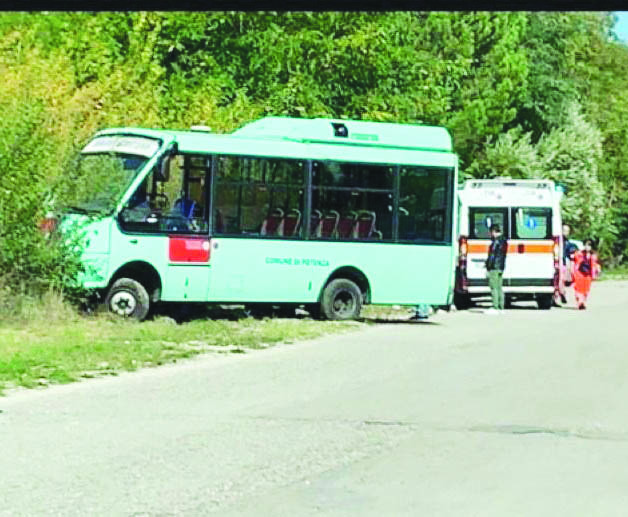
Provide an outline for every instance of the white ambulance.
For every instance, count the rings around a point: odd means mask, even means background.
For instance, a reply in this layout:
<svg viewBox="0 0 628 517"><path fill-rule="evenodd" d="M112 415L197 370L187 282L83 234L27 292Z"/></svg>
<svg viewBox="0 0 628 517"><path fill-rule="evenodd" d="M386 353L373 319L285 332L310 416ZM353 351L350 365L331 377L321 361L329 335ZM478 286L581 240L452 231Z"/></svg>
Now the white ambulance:
<svg viewBox="0 0 628 517"><path fill-rule="evenodd" d="M503 237L509 240L503 282L507 305L514 300L535 300L540 309L550 309L561 279L562 241L562 224L560 206L562 191L557 189L551 180L515 180L500 178L489 180L468 180L458 192L459 206L459 245L455 292L455 303L458 308L468 307L474 297L490 295L485 267L490 241L490 228L492 224L500 224Z"/></svg>

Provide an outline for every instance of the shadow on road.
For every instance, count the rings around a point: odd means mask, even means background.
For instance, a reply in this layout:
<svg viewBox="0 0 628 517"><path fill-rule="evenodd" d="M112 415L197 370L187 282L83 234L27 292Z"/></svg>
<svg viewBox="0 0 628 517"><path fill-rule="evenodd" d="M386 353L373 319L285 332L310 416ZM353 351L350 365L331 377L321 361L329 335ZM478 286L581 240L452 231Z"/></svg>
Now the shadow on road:
<svg viewBox="0 0 628 517"><path fill-rule="evenodd" d="M440 325L440 323L433 321L429 319L425 320L409 319L397 319L375 318L360 318L358 321L366 323L377 324L392 324L415 325Z"/></svg>
<svg viewBox="0 0 628 517"><path fill-rule="evenodd" d="M236 321L251 317L259 319L266 318L286 318L298 320L313 318L305 309L295 307L267 306L249 307L242 305L231 305L179 303L160 304L151 317L170 317L179 324L188 323L197 320L221 320ZM376 324L432 325L441 324L430 319L424 320L413 319L409 316L403 319L396 316L389 318L381 316L363 316L356 320L363 323Z"/></svg>

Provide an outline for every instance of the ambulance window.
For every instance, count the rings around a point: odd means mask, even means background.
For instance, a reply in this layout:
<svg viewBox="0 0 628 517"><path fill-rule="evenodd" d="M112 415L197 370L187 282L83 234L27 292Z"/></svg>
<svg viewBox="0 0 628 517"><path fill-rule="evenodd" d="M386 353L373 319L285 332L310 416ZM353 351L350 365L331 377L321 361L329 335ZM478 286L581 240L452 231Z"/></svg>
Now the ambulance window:
<svg viewBox="0 0 628 517"><path fill-rule="evenodd" d="M508 238L507 231L507 210L504 208L483 208L470 208L470 237L478 239L490 239L490 227L494 224L498 224L502 229L503 236Z"/></svg>
<svg viewBox="0 0 628 517"><path fill-rule="evenodd" d="M524 239L548 239L552 237L551 230L551 208L527 207L520 207L518 208L513 208L513 238Z"/></svg>

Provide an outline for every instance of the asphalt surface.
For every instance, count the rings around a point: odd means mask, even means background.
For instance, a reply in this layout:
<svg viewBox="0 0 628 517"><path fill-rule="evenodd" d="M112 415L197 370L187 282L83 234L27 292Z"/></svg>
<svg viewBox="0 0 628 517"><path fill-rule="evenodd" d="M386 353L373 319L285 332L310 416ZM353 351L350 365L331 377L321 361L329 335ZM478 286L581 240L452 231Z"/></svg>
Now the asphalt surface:
<svg viewBox="0 0 628 517"><path fill-rule="evenodd" d="M486 315L476 310L438 314L427 323L374 324L360 331L239 355L209 355L172 366L34 391L15 392L0 400L0 515L153 516L179 515L368 516L412 515L431 516L563 516L625 516L628 512L628 282L595 282L588 311L563 308L541 311L526 303L501 315Z"/></svg>

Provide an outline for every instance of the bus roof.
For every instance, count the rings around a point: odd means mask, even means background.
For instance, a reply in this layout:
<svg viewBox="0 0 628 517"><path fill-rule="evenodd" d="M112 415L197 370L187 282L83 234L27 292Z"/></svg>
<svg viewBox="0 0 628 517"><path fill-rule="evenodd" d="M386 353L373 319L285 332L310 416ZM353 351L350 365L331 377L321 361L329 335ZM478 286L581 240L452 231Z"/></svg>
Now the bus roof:
<svg viewBox="0 0 628 517"><path fill-rule="evenodd" d="M347 145L389 147L448 152L452 151L452 140L448 131L443 127L412 124L404 124L321 118L311 119L283 117L266 117L249 123L232 133L235 136L281 139L303 142L310 142Z"/></svg>
<svg viewBox="0 0 628 517"><path fill-rule="evenodd" d="M268 117L250 123L230 134L217 134L206 131L191 131L133 128L111 128L100 131L97 135L116 134L136 135L152 138L174 138L182 152L227 154L321 160L343 160L347 161L398 164L415 164L454 167L457 161L451 147L451 137L445 128L418 125L324 119L299 119L284 117ZM343 124L348 136L335 136L334 132L343 131L341 126L331 124ZM269 139L274 143L269 145Z"/></svg>

